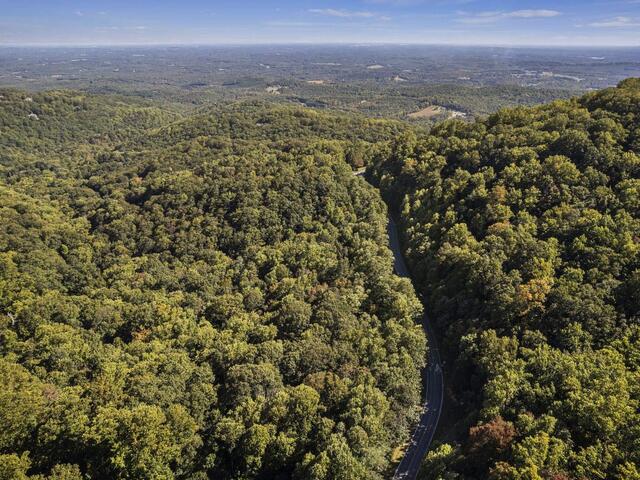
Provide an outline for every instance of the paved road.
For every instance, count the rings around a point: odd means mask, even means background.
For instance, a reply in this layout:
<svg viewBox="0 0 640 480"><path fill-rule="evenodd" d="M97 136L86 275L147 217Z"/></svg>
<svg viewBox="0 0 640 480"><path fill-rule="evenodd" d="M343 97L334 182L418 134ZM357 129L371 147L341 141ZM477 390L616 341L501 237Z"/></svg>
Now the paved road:
<svg viewBox="0 0 640 480"><path fill-rule="evenodd" d="M422 373L424 393L423 411L404 456L397 468L394 475L394 480L412 480L416 478L422 460L428 451L437 427L442 408L444 387L440 356L435 336L426 314L422 317L422 325L426 333L428 344L428 359L427 366ZM394 255L394 267L397 274L403 277L410 277L401 251L396 224L390 216L388 226L389 243Z"/></svg>
<svg viewBox="0 0 640 480"><path fill-rule="evenodd" d="M428 451L437 427L441 412L443 403L444 383L440 356L436 338L426 312L422 319L422 325L427 337L428 345L428 357L427 366L422 373L424 396L422 414L413 434L409 445L394 474L393 480L414 480L418 473L421 462ZM389 214L388 233L390 247L394 255L394 269L399 276L410 278L409 272L406 266L400 245L396 223ZM361 169L353 174L362 177L366 169Z"/></svg>

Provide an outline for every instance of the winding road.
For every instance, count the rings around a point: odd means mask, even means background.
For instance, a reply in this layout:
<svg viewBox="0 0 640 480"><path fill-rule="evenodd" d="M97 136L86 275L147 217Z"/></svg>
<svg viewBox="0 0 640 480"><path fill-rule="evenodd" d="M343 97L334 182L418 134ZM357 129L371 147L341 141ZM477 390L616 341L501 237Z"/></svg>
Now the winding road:
<svg viewBox="0 0 640 480"><path fill-rule="evenodd" d="M444 383L440 355L435 335L426 313L422 316L422 325L427 337L428 349L427 367L422 371L422 378L424 397L420 419L414 431L407 449L393 476L393 480L412 480L416 479L422 460L428 452L438 424L443 405ZM402 277L411 278L405 263L401 248L396 224L389 212L388 230L389 244L394 256L394 269L397 275ZM355 176L363 176L366 170L362 169L354 173Z"/></svg>
<svg viewBox="0 0 640 480"><path fill-rule="evenodd" d="M442 409L444 388L442 367L436 338L426 312L422 318L422 325L426 333L428 344L428 357L427 366L422 373L424 396L423 408L420 420L416 427L404 456L397 468L394 475L394 480L412 480L416 478L423 458L427 453L435 433ZM410 278L409 272L406 266L400 245L397 227L393 219L389 215L388 232L390 247L394 255L394 269L399 276Z"/></svg>

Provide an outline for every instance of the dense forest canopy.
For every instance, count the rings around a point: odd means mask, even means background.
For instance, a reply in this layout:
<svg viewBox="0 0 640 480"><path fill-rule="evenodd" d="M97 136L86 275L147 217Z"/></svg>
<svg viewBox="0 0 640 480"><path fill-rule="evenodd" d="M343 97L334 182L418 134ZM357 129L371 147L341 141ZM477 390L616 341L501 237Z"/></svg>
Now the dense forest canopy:
<svg viewBox="0 0 640 480"><path fill-rule="evenodd" d="M137 98L66 91L0 90L0 393L0 479L163 478L200 479L376 479L389 475L395 448L403 444L420 411L421 377L428 345L417 320L423 310L409 282L394 275L386 236L387 206L398 216L408 264L442 340L448 391L442 441L425 458L421 478L456 480L637 480L640 471L640 79L630 79L613 88L541 106L506 109L477 121L448 120L428 130L409 123L310 109L256 99L192 109ZM353 175L352 168L364 167L377 190ZM432 101L458 108L446 88Z"/></svg>
<svg viewBox="0 0 640 480"><path fill-rule="evenodd" d="M449 369L450 398L462 418L457 426L465 439L459 444L444 444L430 453L422 470L424 479L640 479L640 171L640 79L630 79L613 88L540 107L504 110L476 122L449 121L436 126L427 136L408 133L379 154L368 172L400 217L409 263L450 355L456 361Z"/></svg>
<svg viewBox="0 0 640 480"><path fill-rule="evenodd" d="M409 282L394 275L386 235L386 207L374 189L353 175L348 163L361 166L372 153L374 142L400 135L407 126L349 115L331 115L298 108L246 103L223 110L204 110L188 118L145 104L71 92L28 93L6 89L0 92L0 372L0 478L230 478L378 479L389 469L391 449L404 441L420 401L420 369L425 363L425 336L415 320L422 310Z"/></svg>

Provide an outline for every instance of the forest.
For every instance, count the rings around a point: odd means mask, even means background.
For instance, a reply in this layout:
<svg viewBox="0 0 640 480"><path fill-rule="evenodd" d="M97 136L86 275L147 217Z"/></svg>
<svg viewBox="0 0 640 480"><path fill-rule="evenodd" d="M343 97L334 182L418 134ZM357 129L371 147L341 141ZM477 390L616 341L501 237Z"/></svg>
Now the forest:
<svg viewBox="0 0 640 480"><path fill-rule="evenodd" d="M426 136L408 132L377 153L367 173L400 218L408 262L450 359L448 370L448 399L454 412L447 428L457 433L431 450L422 466L421 479L489 479L493 480L570 479L640 479L640 257L640 79L630 79L613 88L537 107L503 110L471 124L454 119L437 125Z"/></svg>
<svg viewBox="0 0 640 480"><path fill-rule="evenodd" d="M478 119L452 119L429 126L395 119L372 118L356 112L306 108L280 99L244 98L188 107L141 96L67 90L0 89L0 412L0 480L161 479L257 479L363 480L389 478L420 414L424 394L421 375L429 348L420 321L425 310L436 328L445 365L445 409L436 439L419 472L421 480L640 480L640 79L627 79L618 86L542 105L503 109L503 91L493 99L474 100L473 88L419 93L426 99L459 108L460 95L477 105ZM387 234L388 213L396 217L413 282L395 275ZM513 87L509 104L537 103L547 94L521 102L523 90ZM352 174L366 166L366 181Z"/></svg>
<svg viewBox="0 0 640 480"><path fill-rule="evenodd" d="M405 128L400 124L356 117L324 114L298 108L245 103L224 111L208 110L186 118L154 106L73 92L30 93L4 89L0 94L0 377L0 479L162 478L259 478L350 479L381 478L389 472L391 450L404 441L420 407L420 370L425 361L426 338L415 320L422 308L409 281L394 275L386 236L387 208L374 188L353 175L348 163L361 164L371 148L370 141L395 137Z"/></svg>

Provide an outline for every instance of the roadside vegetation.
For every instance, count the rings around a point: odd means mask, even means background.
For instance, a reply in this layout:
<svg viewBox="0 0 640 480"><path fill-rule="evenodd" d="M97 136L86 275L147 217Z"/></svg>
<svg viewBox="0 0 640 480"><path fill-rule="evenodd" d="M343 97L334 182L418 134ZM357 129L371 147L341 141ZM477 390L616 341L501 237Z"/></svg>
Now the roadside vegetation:
<svg viewBox="0 0 640 480"><path fill-rule="evenodd" d="M640 345L640 244L640 79L628 79L615 88L538 107L503 110L473 124L454 120L439 124L427 135L408 134L379 155L367 173L399 215L409 264L450 357L456 359L447 372L452 401L461 421L456 426L459 442L433 448L423 466L422 479L634 479L640 476L640 417L639 413Z"/></svg>

